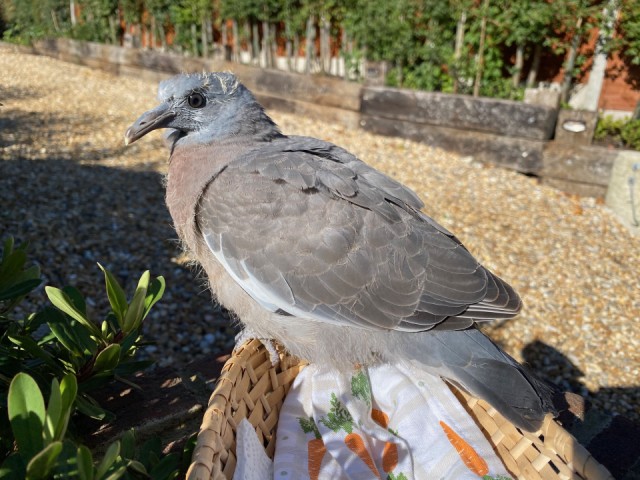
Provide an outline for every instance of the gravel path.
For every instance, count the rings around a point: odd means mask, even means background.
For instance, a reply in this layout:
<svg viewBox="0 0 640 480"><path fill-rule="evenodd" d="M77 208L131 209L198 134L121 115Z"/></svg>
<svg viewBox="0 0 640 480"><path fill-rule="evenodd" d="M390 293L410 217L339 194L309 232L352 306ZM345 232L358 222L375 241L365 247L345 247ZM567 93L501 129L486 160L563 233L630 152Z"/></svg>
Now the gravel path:
<svg viewBox="0 0 640 480"><path fill-rule="evenodd" d="M162 363L182 365L196 357L230 347L232 340L228 314L212 303L201 276L187 264L176 243L171 221L164 203L162 181L168 155L157 132L125 149L122 138L126 128L139 114L155 104L156 85L136 78L120 77L47 58L0 51L0 239L10 234L30 244L31 257L39 263L49 285L74 285L87 295L97 320L107 309L98 260L132 289L140 273L146 269L167 279L167 292L146 323L148 338L156 343L147 350ZM378 136L280 112L270 112L285 133L312 135L337 143L413 188L428 205L424 210L454 232L485 265L511 283L522 296L526 307L518 318L486 329L515 358L527 361L535 370L558 384L589 397L595 405L640 420L640 344L637 329L640 312L640 239L630 235L600 201L568 195L538 184L537 180L413 142ZM31 301L43 304L42 289Z"/></svg>

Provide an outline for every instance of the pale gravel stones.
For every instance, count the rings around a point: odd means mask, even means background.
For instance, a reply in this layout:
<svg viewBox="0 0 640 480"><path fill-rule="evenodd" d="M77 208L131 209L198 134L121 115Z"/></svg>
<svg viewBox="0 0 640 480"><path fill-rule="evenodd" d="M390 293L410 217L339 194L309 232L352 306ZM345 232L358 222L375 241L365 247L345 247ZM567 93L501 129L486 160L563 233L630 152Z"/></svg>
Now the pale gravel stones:
<svg viewBox="0 0 640 480"><path fill-rule="evenodd" d="M101 275L94 263L98 260L131 285L145 268L167 277L168 291L147 324L148 338L158 343L148 351L163 362L183 364L194 357L223 349L232 342L228 316L212 305L202 279L186 266L187 259L180 253L163 200L162 176L166 171L167 152L158 132L125 149L122 140L125 129L139 114L154 105L157 85L130 77L119 77L50 59L0 50L0 141L0 238L10 234L32 243L31 252L52 284L75 284L89 296L98 314L104 311ZM530 178L406 140L383 137L281 112L270 112L285 133L311 135L337 143L413 188L427 204L425 211L455 233L482 262L513 285L523 298L526 307L516 319L489 327L486 331L518 360L525 359L538 372L566 388L588 395L595 405L640 419L640 340L637 332L640 316L640 237L633 237L598 200L565 195Z"/></svg>

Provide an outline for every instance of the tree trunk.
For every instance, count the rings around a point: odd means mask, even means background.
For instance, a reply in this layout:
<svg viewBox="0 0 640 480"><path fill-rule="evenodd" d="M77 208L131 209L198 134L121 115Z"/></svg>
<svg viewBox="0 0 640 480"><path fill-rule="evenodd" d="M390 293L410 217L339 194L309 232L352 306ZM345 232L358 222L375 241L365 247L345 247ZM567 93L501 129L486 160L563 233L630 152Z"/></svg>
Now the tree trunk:
<svg viewBox="0 0 640 480"><path fill-rule="evenodd" d="M56 12L53 9L50 11L54 29L57 32L59 32L59 25Z"/></svg>
<svg viewBox="0 0 640 480"><path fill-rule="evenodd" d="M233 61L238 63L240 62L238 44L238 38L239 32L237 20L233 19L232 22L232 55Z"/></svg>
<svg viewBox="0 0 640 480"><path fill-rule="evenodd" d="M305 73L308 74L311 72L311 64L312 58L316 55L312 54L315 49L315 18L312 14L307 21L306 29L305 60Z"/></svg>
<svg viewBox="0 0 640 480"><path fill-rule="evenodd" d="M518 88L520 83L521 75L523 67L524 59L524 45L518 44L516 50L516 55L514 67L514 71L512 77L512 84L514 88Z"/></svg>
<svg viewBox="0 0 640 480"><path fill-rule="evenodd" d="M201 21L201 32L202 52L202 56L206 58L209 56L209 44L207 34L207 24L206 26L207 21L204 17Z"/></svg>
<svg viewBox="0 0 640 480"><path fill-rule="evenodd" d="M250 21L248 19L246 20L245 21L244 28L244 32L246 36L248 49L250 54L251 62L255 58L254 45L252 41L252 30Z"/></svg>
<svg viewBox="0 0 640 480"><path fill-rule="evenodd" d="M276 68L277 57L276 26L275 24L269 24L269 49L271 62L270 67L272 68Z"/></svg>
<svg viewBox="0 0 640 480"><path fill-rule="evenodd" d="M224 61L231 61L232 57L229 53L228 42L228 38L227 23L225 19L221 23L221 42L223 54Z"/></svg>
<svg viewBox="0 0 640 480"><path fill-rule="evenodd" d="M70 20L72 27L75 27L77 23L76 13L75 8L75 0L69 0L70 16Z"/></svg>
<svg viewBox="0 0 640 480"><path fill-rule="evenodd" d="M156 35L157 29L155 16L151 14L150 29L150 45L149 45L151 49L155 49L156 47L157 40Z"/></svg>
<svg viewBox="0 0 640 480"><path fill-rule="evenodd" d="M293 46L291 38L291 34L290 23L287 21L285 21L285 36L286 40L285 45L285 50L286 60L288 71L293 71L293 65L292 61L293 55Z"/></svg>
<svg viewBox="0 0 640 480"><path fill-rule="evenodd" d="M114 46L118 44L117 33L116 23L116 19L112 15L108 17L109 29L110 36L111 42Z"/></svg>
<svg viewBox="0 0 640 480"><path fill-rule="evenodd" d="M192 23L190 28L191 32L192 48L192 52L194 56L198 56L198 40L197 29L196 25Z"/></svg>
<svg viewBox="0 0 640 480"><path fill-rule="evenodd" d="M540 43L538 43L535 45L532 63L530 70L528 74L526 84L527 88L532 88L536 81L540 64L542 51L542 47Z"/></svg>
<svg viewBox="0 0 640 480"><path fill-rule="evenodd" d="M453 93L457 93L459 88L459 75L458 66L459 60L461 56L464 44L464 40L466 21L467 15L466 11L462 11L459 19L456 26L455 48L454 53L454 60L455 66L452 72L454 76Z"/></svg>
<svg viewBox="0 0 640 480"><path fill-rule="evenodd" d="M568 98L573 79L573 71L577 54L577 50L580 44L581 37L579 33L578 33L582 25L583 19L579 18L576 24L576 33L573 38L568 53L567 58L563 66L564 70L564 76L561 89L561 101L566 102Z"/></svg>
<svg viewBox="0 0 640 480"><path fill-rule="evenodd" d="M321 66L322 72L326 73L330 72L331 64L330 39L330 22L328 18L323 15L320 20L320 26L321 24L320 32Z"/></svg>
<svg viewBox="0 0 640 480"><path fill-rule="evenodd" d="M473 92L473 96L475 97L479 96L484 64L484 53L486 34L486 29L487 19L486 15L488 8L489 0L484 0L483 5L483 15L481 21L481 27L478 51L477 69L474 84Z"/></svg>
<svg viewBox="0 0 640 480"><path fill-rule="evenodd" d="M259 34L258 23L251 21L252 35L252 62L254 63L259 62L259 52L260 54L259 41L260 39Z"/></svg>
<svg viewBox="0 0 640 480"><path fill-rule="evenodd" d="M348 52L348 38L347 34L346 29L342 28L341 31L340 48L340 52ZM338 67L340 77L347 78L348 76L345 59L344 60L344 55L340 54L340 60ZM340 63L343 65L341 67ZM343 69L340 71L341 68Z"/></svg>
<svg viewBox="0 0 640 480"><path fill-rule="evenodd" d="M269 44L270 31L268 21L264 20L262 22L262 34L260 62L262 67L271 67L270 51ZM264 65L261 64L264 63Z"/></svg>
<svg viewBox="0 0 640 480"><path fill-rule="evenodd" d="M300 38L298 33L294 33L293 46L293 57L294 71L298 73L298 63L300 47Z"/></svg>

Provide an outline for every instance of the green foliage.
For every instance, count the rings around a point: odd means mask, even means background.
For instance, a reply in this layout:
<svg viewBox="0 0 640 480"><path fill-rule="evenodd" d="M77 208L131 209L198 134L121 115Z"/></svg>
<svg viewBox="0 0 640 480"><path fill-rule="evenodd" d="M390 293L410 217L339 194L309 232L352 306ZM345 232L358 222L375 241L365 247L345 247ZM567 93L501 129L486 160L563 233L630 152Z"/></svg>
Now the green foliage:
<svg viewBox="0 0 640 480"><path fill-rule="evenodd" d="M152 478L157 479L176 479L190 454L187 450L181 459L178 454L163 455L159 438L155 437L140 447L136 445L134 432L126 432L119 441L108 446L102 458L96 462L91 451L77 439L67 434L74 415L79 413L102 419L110 415L88 394L116 378L133 385L122 377L148 366L150 362L136 360L135 355L142 344L140 334L143 321L153 306L162 296L165 285L162 277L151 279L148 271L143 274L130 301L113 275L101 266L111 310L101 323L95 323L88 314L85 300L76 289L69 287L61 289L49 286L44 289L53 306L23 317L14 318L14 312L21 301L41 283L39 268L28 265L25 245L16 246L10 237L3 244L0 270L0 478L34 480L52 478L77 478L81 480Z"/></svg>
<svg viewBox="0 0 640 480"><path fill-rule="evenodd" d="M4 38L19 43L27 44L37 39L49 36L64 36L68 34L70 26L69 0L0 0L0 9L4 16L4 20L8 28L4 33Z"/></svg>
<svg viewBox="0 0 640 480"><path fill-rule="evenodd" d="M315 422L312 417L304 418L306 417L298 417L299 424L304 433L313 433L316 439L320 439L321 435L317 426Z"/></svg>
<svg viewBox="0 0 640 480"><path fill-rule="evenodd" d="M116 28L115 24L118 17L118 0L75 0L79 7L79 18L77 23L71 30L72 37L81 40L108 43L113 42L113 37L117 37L120 31L112 31L112 28ZM131 11L128 7L125 11L129 12ZM113 25L110 25L110 18Z"/></svg>
<svg viewBox="0 0 640 480"><path fill-rule="evenodd" d="M341 38L344 31L356 48L342 49L348 71L358 74L362 59L389 62L387 83L392 86L447 92L470 93L502 98L519 99L523 97L523 80L533 66L533 57L551 53L565 56L564 68L568 79L580 77L592 52L583 48L593 28L609 28L602 9L618 7L619 15L615 36L604 46L609 52L618 51L629 64L640 65L640 0L620 0L603 2L595 0L447 0L274 0L73 0L78 18L75 25L71 25L70 0L0 0L0 28L5 25L4 38L25 43L47 36L71 36L79 39L115 43L122 34L119 20L159 32L171 33L173 49L203 54L202 40L213 25L218 29L225 19L235 19L238 23L240 40L245 47L252 42L252 28L263 21L281 25L278 34L286 40L303 39L306 34L307 19L313 19L315 29L329 22L334 40ZM462 34L456 42L456 32L459 27Z"/></svg>
<svg viewBox="0 0 640 480"><path fill-rule="evenodd" d="M354 397L359 399L365 402L369 406L371 406L372 399L372 395L370 383L368 378L361 369L357 373L352 376L351 383L351 390Z"/></svg>
<svg viewBox="0 0 640 480"><path fill-rule="evenodd" d="M350 413L342 404L334 393L331 393L330 402L331 407L326 417L321 418L319 422L323 424L328 428L335 432L342 430L349 434L353 432L353 418Z"/></svg>
<svg viewBox="0 0 640 480"><path fill-rule="evenodd" d="M623 118L617 119L611 116L599 117L594 136L594 140L599 141L603 141L608 140L623 147L640 151L640 120L627 119Z"/></svg>
<svg viewBox="0 0 640 480"><path fill-rule="evenodd" d="M640 120L629 120L622 128L620 134L625 146L631 149L638 150L640 151Z"/></svg>
<svg viewBox="0 0 640 480"><path fill-rule="evenodd" d="M110 444L99 462L94 461L93 455L87 447L64 437L73 408L77 387L74 374L67 374L60 385L55 378L52 383L50 396L46 409L42 393L34 379L25 373L18 373L10 384L8 398L8 416L17 446L0 467L0 478L25 478L29 480L76 477L81 480L106 480L145 478L173 480L178 477L181 464L180 454L175 453L163 456L159 437L154 437L138 448L133 430L125 432L120 440ZM187 448L182 455L190 459L190 452Z"/></svg>
<svg viewBox="0 0 640 480"><path fill-rule="evenodd" d="M626 121L625 119L616 119L612 116L607 115L609 116L601 117L597 121L594 137L595 140L602 140L608 137L614 138L619 137L622 129Z"/></svg>
<svg viewBox="0 0 640 480"><path fill-rule="evenodd" d="M620 5L619 24L620 35L618 37L618 42L616 45L623 57L630 63L634 65L640 65L640 0L622 0Z"/></svg>

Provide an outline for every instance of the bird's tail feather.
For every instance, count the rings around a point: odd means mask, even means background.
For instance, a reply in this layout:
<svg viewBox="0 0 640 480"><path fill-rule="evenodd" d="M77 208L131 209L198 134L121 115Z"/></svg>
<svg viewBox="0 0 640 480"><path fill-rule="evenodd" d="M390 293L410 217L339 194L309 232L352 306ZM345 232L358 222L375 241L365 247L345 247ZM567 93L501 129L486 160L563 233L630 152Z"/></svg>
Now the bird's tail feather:
<svg viewBox="0 0 640 480"><path fill-rule="evenodd" d="M478 330L474 328L463 331L433 331L424 333L424 341L412 344L421 344L420 351L408 352L417 362L434 369L442 376L471 394L486 401L517 427L529 431L539 430L545 415L549 412L556 413L552 402L555 392L554 387L537 378L534 374L518 363Z"/></svg>

